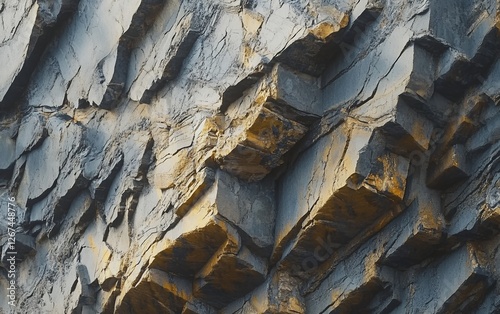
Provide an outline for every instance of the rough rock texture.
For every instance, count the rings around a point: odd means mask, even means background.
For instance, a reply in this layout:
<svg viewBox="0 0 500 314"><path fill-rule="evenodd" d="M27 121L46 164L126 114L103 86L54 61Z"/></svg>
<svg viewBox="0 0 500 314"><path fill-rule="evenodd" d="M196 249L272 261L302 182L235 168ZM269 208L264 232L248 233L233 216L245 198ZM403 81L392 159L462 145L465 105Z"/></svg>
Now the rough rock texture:
<svg viewBox="0 0 500 314"><path fill-rule="evenodd" d="M16 2L0 0L0 115L0 313L289 313L500 313L500 0L221 0L217 1L173 0L21 0ZM9 257L15 252L15 302L8 295L11 284Z"/></svg>

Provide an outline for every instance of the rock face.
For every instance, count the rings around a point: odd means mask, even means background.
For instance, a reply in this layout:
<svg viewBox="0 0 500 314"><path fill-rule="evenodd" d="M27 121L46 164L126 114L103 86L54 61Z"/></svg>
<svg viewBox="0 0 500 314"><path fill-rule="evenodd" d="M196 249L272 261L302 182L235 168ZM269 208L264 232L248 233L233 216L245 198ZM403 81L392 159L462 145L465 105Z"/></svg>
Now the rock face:
<svg viewBox="0 0 500 314"><path fill-rule="evenodd" d="M71 1L20 0L16 3L0 0L0 61L0 145L0 313L319 313L500 313L500 0L393 1L389 0L233 0L207 1L181 0Z"/></svg>

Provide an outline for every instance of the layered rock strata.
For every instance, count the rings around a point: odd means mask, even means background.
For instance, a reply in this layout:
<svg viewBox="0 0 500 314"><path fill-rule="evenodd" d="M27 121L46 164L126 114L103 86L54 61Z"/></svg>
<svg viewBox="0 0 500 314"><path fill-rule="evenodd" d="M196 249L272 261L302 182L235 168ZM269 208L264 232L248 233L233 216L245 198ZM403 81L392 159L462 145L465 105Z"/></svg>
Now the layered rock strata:
<svg viewBox="0 0 500 314"><path fill-rule="evenodd" d="M4 67L0 75L0 253L0 313L8 313L374 313L499 313L500 305L500 43L500 1L494 0L393 1L389 0L249 0L199 1L185 0L69 1L23 0L13 4L0 0L0 58Z"/></svg>

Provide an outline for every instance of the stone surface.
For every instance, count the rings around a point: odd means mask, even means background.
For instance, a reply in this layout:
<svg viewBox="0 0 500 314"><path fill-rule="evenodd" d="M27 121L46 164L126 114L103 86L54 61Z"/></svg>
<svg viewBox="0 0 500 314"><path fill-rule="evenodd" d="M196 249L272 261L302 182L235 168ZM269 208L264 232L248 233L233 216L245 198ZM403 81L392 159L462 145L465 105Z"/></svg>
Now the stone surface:
<svg viewBox="0 0 500 314"><path fill-rule="evenodd" d="M16 3L0 0L0 194L0 313L128 313L243 314L268 313L499 313L500 297L500 2L496 0L389 1L375 0L218 0L131 0L125 1L23 0ZM14 254L15 272L9 259Z"/></svg>

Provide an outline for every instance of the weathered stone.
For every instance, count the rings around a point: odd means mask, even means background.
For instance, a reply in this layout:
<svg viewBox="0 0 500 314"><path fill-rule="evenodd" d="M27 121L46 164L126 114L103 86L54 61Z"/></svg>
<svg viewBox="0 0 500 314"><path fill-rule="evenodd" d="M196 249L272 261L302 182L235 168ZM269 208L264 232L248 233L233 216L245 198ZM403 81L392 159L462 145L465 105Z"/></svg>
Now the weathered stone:
<svg viewBox="0 0 500 314"><path fill-rule="evenodd" d="M77 268L77 272L80 284L82 285L81 292L79 303L82 305L91 305L95 303L95 299L94 294L90 285L91 284L89 276L87 269L84 265L78 265Z"/></svg>
<svg viewBox="0 0 500 314"><path fill-rule="evenodd" d="M14 4L0 1L0 58L4 66L0 77L0 249L2 253L0 313L284 313L497 313L500 305L500 194L499 190L500 150L500 63L498 59L500 31L500 4L499 0L387 1L378 0L292 1L265 0L223 1L161 0L97 1L59 0L18 1ZM16 247L15 279L8 257Z"/></svg>
<svg viewBox="0 0 500 314"><path fill-rule="evenodd" d="M469 311L481 300L492 283L486 268L486 261L474 247L470 245L466 245L451 254L444 260L433 267L415 274L416 281L409 287L414 291L414 295L410 297L406 306L414 308L414 304L420 303L424 300L431 300L422 306L425 311L439 313L451 313L459 311ZM429 282L433 283L429 287Z"/></svg>
<svg viewBox="0 0 500 314"><path fill-rule="evenodd" d="M16 259L18 263L22 261L28 257L34 255L36 252L36 248L35 239L29 235L16 233L15 238L15 242L13 243L8 240L6 242L2 241L3 245L1 255L1 261L5 268L8 269L10 265L9 260L12 256ZM10 233L6 232L7 236Z"/></svg>
<svg viewBox="0 0 500 314"><path fill-rule="evenodd" d="M58 179L62 182L67 179L70 180L76 180L78 169L72 169L69 161L73 157L79 156L82 151L82 135L83 131L81 127L69 120L64 116L50 118L48 127L50 136L37 148L29 154L20 186L17 198L23 206L27 204L29 206L49 194L55 186ZM60 191L67 191L72 186L61 186ZM31 179L30 175L34 175L37 179ZM64 167L64 172L62 176L60 175ZM71 177L66 178L67 174ZM60 198L59 194L56 198Z"/></svg>
<svg viewBox="0 0 500 314"><path fill-rule="evenodd" d="M151 162L153 142L149 131L140 131L132 134L130 138L125 142L122 149L124 152L124 159L121 171L114 179L109 189L109 192L104 203L103 214L109 224L114 227L121 223L125 213L131 213L135 211L137 204L139 195L143 188L147 169Z"/></svg>
<svg viewBox="0 0 500 314"><path fill-rule="evenodd" d="M11 139L7 132L1 132L0 135L0 140L2 143L2 149L0 155L0 171L5 170L6 170L12 167L14 163L16 158L16 154L15 141Z"/></svg>
<svg viewBox="0 0 500 314"><path fill-rule="evenodd" d="M498 173L498 162L495 158L492 162L493 167L489 167L484 169L477 174L481 180L474 178L475 183L471 183L465 193L470 193L466 199L464 194L460 194L456 195L452 194L448 196L445 208L445 212L450 218L448 232L451 244L452 245L465 240L475 239L489 237L500 232L500 223L499 216L500 212L499 201L499 185L500 179Z"/></svg>
<svg viewBox="0 0 500 314"><path fill-rule="evenodd" d="M247 313L283 313L288 314L305 312L305 306L303 297L301 296L297 286L297 280L288 273L278 271L270 274L268 280L248 295L243 298L232 303L220 311L222 313L236 313L240 314Z"/></svg>
<svg viewBox="0 0 500 314"><path fill-rule="evenodd" d="M43 116L37 113L33 113L26 117L21 123L16 140L16 156L19 156L24 153L31 151L35 147L40 144L42 140L46 137L45 122Z"/></svg>
<svg viewBox="0 0 500 314"><path fill-rule="evenodd" d="M38 65L38 61L54 35L54 26L58 25L64 25L69 18L78 6L79 0L59 0L51 3L27 1L23 1L15 5L2 3L2 8L5 18L2 18L2 24L0 41L2 45L0 48L0 55L10 61L5 63L5 68L2 72L0 83L0 109L11 109L28 84L31 75Z"/></svg>
<svg viewBox="0 0 500 314"><path fill-rule="evenodd" d="M158 313L167 311L180 314L184 306L185 302L191 298L191 286L189 281L164 272L156 269L150 269L143 274L141 282L130 290L122 301L118 300L115 313L137 313L141 312Z"/></svg>
<svg viewBox="0 0 500 314"><path fill-rule="evenodd" d="M155 245L155 249L158 253L150 267L162 269L166 271L186 275L194 275L226 240L228 236L224 222L226 220L238 226L244 238L248 238L248 245L254 245L268 252L272 242L272 237L274 214L274 205L271 200L268 189L260 187L258 183L252 184L246 184L220 172L214 184L190 209L183 217L171 232L167 232L162 242L166 244L166 248L162 248L162 244ZM181 263L178 259L181 255L189 260ZM208 238L205 234L212 234Z"/></svg>
<svg viewBox="0 0 500 314"><path fill-rule="evenodd" d="M188 55L191 49L198 37L201 31L200 26L194 20L195 18L192 13L181 20L173 32L174 36L171 40L169 46L168 54L166 58L162 60L165 65L160 76L153 81L151 86L144 91L140 99L141 102L150 103L152 98L157 91L164 87L166 83L174 79L180 72L184 60ZM133 96L130 98L134 99Z"/></svg>
<svg viewBox="0 0 500 314"><path fill-rule="evenodd" d="M453 6L453 10L443 10L451 4L447 2L439 3L432 3L429 7L428 29L430 34L434 37L453 47L453 49L448 49L440 61L437 72L439 78L436 83L436 90L452 99L456 99L464 94L465 88L476 83L477 77L481 72L483 67L488 66L495 58L495 40L498 29L497 22L498 2L487 0L476 3L464 1ZM450 32L452 28L456 31Z"/></svg>
<svg viewBox="0 0 500 314"><path fill-rule="evenodd" d="M385 272L376 265L377 257L375 254L361 250L361 254L366 254L363 259L363 263L359 263L359 257L355 254L336 266L336 270L324 280L314 293L310 294L306 299L306 304L308 311L315 313L327 312L332 313L351 313L365 310L373 297L378 293L384 290L390 283L392 275L390 271Z"/></svg>
<svg viewBox="0 0 500 314"><path fill-rule="evenodd" d="M206 313L209 314L213 314L217 313L215 309L209 306L198 300L192 300L194 301L190 301L186 302L182 311L182 314L202 314Z"/></svg>
<svg viewBox="0 0 500 314"><path fill-rule="evenodd" d="M219 141L216 156L223 169L249 181L258 181L267 175L270 171L283 163L282 156L294 146L304 135L318 111L319 94L314 79L303 75L295 73L278 64L269 75L263 78L255 87L248 91L244 97L230 105L227 110L227 116L231 119L224 129L222 137ZM235 120L240 122L236 125Z"/></svg>
<svg viewBox="0 0 500 314"><path fill-rule="evenodd" d="M276 240L274 258L286 257L289 253L293 259L307 258L313 248L310 244L318 238L323 239L330 237L334 249L346 244L361 231L385 216L393 216L401 210L398 203L402 201L406 184L406 177L408 170L408 161L403 157L390 153L384 153L380 143L375 140L370 143L371 133L369 128L352 122L346 123L321 140L297 161L293 170L284 179L283 191L280 195L276 228ZM335 172L324 172L325 169L339 169ZM290 237L297 237L288 245ZM332 147L343 147L335 152ZM300 195L309 195L305 200ZM297 235L297 227L297 225L301 227ZM298 180L305 177L307 180Z"/></svg>
<svg viewBox="0 0 500 314"><path fill-rule="evenodd" d="M247 247L243 246L235 230L231 232L228 228L228 239L196 275L193 284L193 295L204 300L210 305L219 308L244 295L252 290L264 281L267 274L267 264L264 259L252 253Z"/></svg>
<svg viewBox="0 0 500 314"><path fill-rule="evenodd" d="M349 24L349 16L330 7L330 10L324 9L323 16L328 18L315 25L314 25L307 35L303 38L296 41L276 57L277 61L281 62L301 72L316 76L320 75L326 66L327 62L330 61L331 57L332 46L337 45L341 32L339 32Z"/></svg>
<svg viewBox="0 0 500 314"><path fill-rule="evenodd" d="M407 226L396 236L395 240L387 250L383 263L396 268L406 268L422 261L433 254L434 251L441 242L443 238L442 218L438 216L440 208L434 207L436 201L425 203L425 199L417 199L411 206L416 206L418 210L408 209L405 210L415 212L415 217L411 217L411 225Z"/></svg>
<svg viewBox="0 0 500 314"><path fill-rule="evenodd" d="M468 171L465 148L461 145L453 145L440 160L435 162L438 164L432 164L429 169L428 181L428 185L433 188L440 189L445 189L454 184L468 177Z"/></svg>

